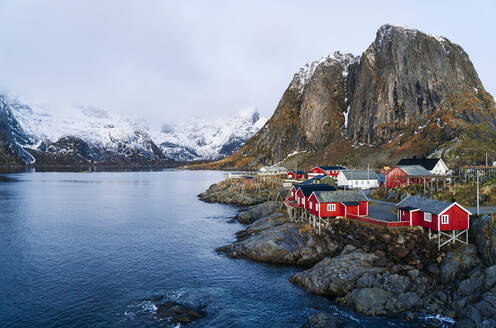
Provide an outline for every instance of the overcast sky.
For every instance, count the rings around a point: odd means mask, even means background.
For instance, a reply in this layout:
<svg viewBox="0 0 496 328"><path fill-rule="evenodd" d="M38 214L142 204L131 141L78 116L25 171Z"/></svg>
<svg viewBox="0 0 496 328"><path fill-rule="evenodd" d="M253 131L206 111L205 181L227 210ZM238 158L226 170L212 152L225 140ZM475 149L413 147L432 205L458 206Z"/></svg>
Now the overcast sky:
<svg viewBox="0 0 496 328"><path fill-rule="evenodd" d="M496 1L408 1L352 1L338 1L240 1L90 0L78 1L0 0L0 87L30 103L41 104L55 113L73 105L89 105L145 118L151 125L159 125L166 121L182 120L190 116L215 116L228 115L247 107L257 107L261 113L271 114L295 72L307 62L319 58L337 50L360 55L374 39L377 29L384 23L405 25L448 38L464 48L473 62L486 89L496 95L496 67L494 63L496 22Z"/></svg>

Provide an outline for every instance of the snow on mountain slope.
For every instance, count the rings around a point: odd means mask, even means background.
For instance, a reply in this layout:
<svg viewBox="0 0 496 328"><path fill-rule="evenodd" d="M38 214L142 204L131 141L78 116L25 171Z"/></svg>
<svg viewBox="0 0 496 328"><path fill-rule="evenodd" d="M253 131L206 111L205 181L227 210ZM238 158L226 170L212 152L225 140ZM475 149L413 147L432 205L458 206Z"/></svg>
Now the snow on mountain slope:
<svg viewBox="0 0 496 328"><path fill-rule="evenodd" d="M172 159L179 160L217 159L231 154L242 146L244 142L258 131L267 121L268 117L260 117L255 109L246 110L227 120L211 120L195 119L182 124L164 125L160 131L152 131L145 123L89 106L68 108L56 114L51 114L40 106L29 106L14 98L3 96L3 100L17 121L20 137L19 144L41 158L41 154L57 154L78 153L78 160L93 162L115 162L137 157L149 161ZM64 158L64 163L71 160Z"/></svg>
<svg viewBox="0 0 496 328"><path fill-rule="evenodd" d="M149 130L145 124L133 121L121 115L112 114L98 108L88 107L68 108L61 113L51 114L39 107L32 107L24 104L17 99L4 96L5 101L19 124L29 137L21 145L35 155L35 157L44 158L45 164L50 165L50 161L61 161L62 155L64 164L69 164L71 158L77 158L80 163L90 162L99 163L139 162L144 164L145 162L168 160L160 151L151 139ZM41 155L50 155L51 159ZM84 154L81 154L81 149L84 149Z"/></svg>
<svg viewBox="0 0 496 328"><path fill-rule="evenodd" d="M178 160L195 160L199 159L212 160L218 159L229 155L233 153L237 150L266 123L269 117L263 116L261 118L258 112L255 108L249 108L228 119L205 120L196 118L184 124L164 124L160 133L156 134L154 139L157 143L164 154Z"/></svg>

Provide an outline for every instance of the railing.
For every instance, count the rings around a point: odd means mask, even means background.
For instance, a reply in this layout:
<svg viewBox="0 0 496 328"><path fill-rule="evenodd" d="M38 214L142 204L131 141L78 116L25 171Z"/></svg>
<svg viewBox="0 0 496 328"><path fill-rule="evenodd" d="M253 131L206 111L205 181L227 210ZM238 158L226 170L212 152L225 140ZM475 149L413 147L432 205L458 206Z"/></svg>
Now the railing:
<svg viewBox="0 0 496 328"><path fill-rule="evenodd" d="M347 212L346 217L347 218L367 223L374 224L386 227L395 227L408 226L411 224L407 221L394 221L392 222L388 221L384 221L364 216L355 215L355 214L348 213Z"/></svg>
<svg viewBox="0 0 496 328"><path fill-rule="evenodd" d="M299 207L296 201L292 200L288 198L287 197L284 201L284 202L287 206L294 207Z"/></svg>

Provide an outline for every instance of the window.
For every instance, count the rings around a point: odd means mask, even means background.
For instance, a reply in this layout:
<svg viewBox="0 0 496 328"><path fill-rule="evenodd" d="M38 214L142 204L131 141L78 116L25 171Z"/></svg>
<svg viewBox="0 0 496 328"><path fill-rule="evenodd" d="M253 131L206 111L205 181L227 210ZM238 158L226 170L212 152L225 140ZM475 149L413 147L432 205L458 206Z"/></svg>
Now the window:
<svg viewBox="0 0 496 328"><path fill-rule="evenodd" d="M442 224L448 224L449 222L449 215L443 215L442 214L441 219Z"/></svg>
<svg viewBox="0 0 496 328"><path fill-rule="evenodd" d="M303 207L305 204L305 200L306 199L302 198L302 203Z"/></svg>
<svg viewBox="0 0 496 328"><path fill-rule="evenodd" d="M328 204L327 206L327 210L330 211L335 211L336 209L336 205L334 204Z"/></svg>
<svg viewBox="0 0 496 328"><path fill-rule="evenodd" d="M432 217L431 213L424 213L424 221L429 222L433 221L432 220Z"/></svg>
<svg viewBox="0 0 496 328"><path fill-rule="evenodd" d="M310 202L309 207L311 210L312 208L312 204L314 203Z"/></svg>

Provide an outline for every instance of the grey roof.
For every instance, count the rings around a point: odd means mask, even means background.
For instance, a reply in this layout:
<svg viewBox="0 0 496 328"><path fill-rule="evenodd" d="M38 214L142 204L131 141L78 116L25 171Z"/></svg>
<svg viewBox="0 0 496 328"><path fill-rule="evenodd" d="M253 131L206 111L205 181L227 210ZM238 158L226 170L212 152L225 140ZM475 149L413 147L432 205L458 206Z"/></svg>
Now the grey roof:
<svg viewBox="0 0 496 328"><path fill-rule="evenodd" d="M323 170L347 170L347 168L343 166L339 165L335 166L330 166L326 165L328 166L317 166Z"/></svg>
<svg viewBox="0 0 496 328"><path fill-rule="evenodd" d="M332 186L325 184L313 184L309 183L311 184L300 184L299 189L301 189L304 196L309 196L315 191L333 191L337 189L333 186Z"/></svg>
<svg viewBox="0 0 496 328"><path fill-rule="evenodd" d="M335 191L315 191L315 196L316 194L317 200L321 203L335 203L348 202L352 202L369 201L363 192L364 191L358 190L337 190Z"/></svg>
<svg viewBox="0 0 496 328"><path fill-rule="evenodd" d="M421 211L438 215L451 205L452 203L444 201L436 200L424 197L418 196L409 196L394 206L399 208L408 207L416 209L420 209Z"/></svg>
<svg viewBox="0 0 496 328"><path fill-rule="evenodd" d="M375 171L371 170L352 170L350 171L342 171L345 176L348 180L377 180L379 179L378 175Z"/></svg>
<svg viewBox="0 0 496 328"><path fill-rule="evenodd" d="M431 172L426 169L422 166L418 165L398 165L397 167L399 168L408 175L416 176L425 175L432 175Z"/></svg>

